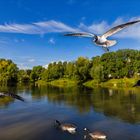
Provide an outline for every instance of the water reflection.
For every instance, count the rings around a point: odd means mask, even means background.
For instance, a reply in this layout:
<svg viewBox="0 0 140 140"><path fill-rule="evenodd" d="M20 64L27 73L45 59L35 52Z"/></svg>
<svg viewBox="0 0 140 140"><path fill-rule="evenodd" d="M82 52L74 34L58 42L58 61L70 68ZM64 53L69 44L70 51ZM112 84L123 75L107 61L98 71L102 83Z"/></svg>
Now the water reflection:
<svg viewBox="0 0 140 140"><path fill-rule="evenodd" d="M48 86L35 87L28 85L29 86L5 87L1 87L0 91L11 92L18 94L26 99L26 103L13 99L7 97L5 98L0 98L0 140L7 140L11 139L18 140L32 139L37 140L55 140L59 139L64 140L72 140L70 139L83 140L83 128L87 127L91 130L98 130L104 132L108 135L109 140L125 140L123 139L132 140L140 140L140 124L139 126L140 118L140 99L139 88L135 88L130 90L117 90L102 88L97 88L93 90L81 87L67 88L59 88ZM73 123L78 126L78 133L74 136L69 135L66 133L61 133L56 130L53 125L55 118L63 122Z"/></svg>
<svg viewBox="0 0 140 140"><path fill-rule="evenodd" d="M107 116L111 116L116 117L124 121L131 123L139 123L140 121L140 100L139 89L131 90L115 90L109 89L99 88L92 90L91 90L84 88L80 88L76 87L73 89L68 89L49 87L39 87L41 88L36 88L32 90L32 95L33 99L38 98L36 99L41 99L45 97L46 96L49 102L51 102L59 104L65 104L74 107L81 113L88 112L91 110L95 110L95 111L104 113Z"/></svg>
<svg viewBox="0 0 140 140"><path fill-rule="evenodd" d="M81 88L77 87L71 88L59 88L48 86L49 87L44 86L40 87L20 86L18 87L2 87L0 90L3 91L12 91L17 94L23 94L20 96L24 96L25 99L30 97L32 101L37 100L45 100L51 103L61 105L66 105L74 108L80 112L81 113L86 113L91 111L92 110L103 113L107 116L117 117L117 118L130 123L139 123L140 121L140 96L139 91L140 89L124 90L117 90L101 88L97 88L92 90L81 87ZM6 107L10 104L13 103L14 100L7 97L6 98L0 99L0 107Z"/></svg>

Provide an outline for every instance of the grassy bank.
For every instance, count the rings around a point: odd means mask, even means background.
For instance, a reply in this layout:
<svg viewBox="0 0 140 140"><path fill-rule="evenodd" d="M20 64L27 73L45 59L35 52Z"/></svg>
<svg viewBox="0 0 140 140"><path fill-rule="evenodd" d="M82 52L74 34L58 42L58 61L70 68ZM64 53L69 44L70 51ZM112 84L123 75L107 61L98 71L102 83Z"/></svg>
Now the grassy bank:
<svg viewBox="0 0 140 140"><path fill-rule="evenodd" d="M83 84L84 86L92 88L100 86L101 87L117 88L130 88L135 84L138 79L132 78L124 78L122 79L112 79L105 82L98 83L98 82L94 80L88 81Z"/></svg>
<svg viewBox="0 0 140 140"><path fill-rule="evenodd" d="M82 84L86 87L92 88L97 87L101 87L116 88L130 88L135 84L137 80L138 80L140 79L132 78L124 78L122 79L112 79L105 82L103 82L99 83L99 82L95 80L91 80L84 83ZM36 82L36 85L50 85L58 87L73 87L78 85L78 81L74 80L66 79L59 79L57 80L52 81L48 82L47 82L40 80Z"/></svg>
<svg viewBox="0 0 140 140"><path fill-rule="evenodd" d="M38 85L50 85L58 87L71 87L76 86L78 82L74 80L66 79L60 79L52 81L48 82L42 81L41 80L36 83Z"/></svg>

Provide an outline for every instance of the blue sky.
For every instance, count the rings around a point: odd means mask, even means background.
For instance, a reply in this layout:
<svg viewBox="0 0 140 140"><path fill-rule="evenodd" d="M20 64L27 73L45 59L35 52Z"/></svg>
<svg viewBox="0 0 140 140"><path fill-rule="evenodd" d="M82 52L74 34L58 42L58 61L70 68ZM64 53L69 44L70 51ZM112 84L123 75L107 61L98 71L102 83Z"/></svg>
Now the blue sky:
<svg viewBox="0 0 140 140"><path fill-rule="evenodd" d="M0 0L0 58L12 59L20 68L31 68L36 65L42 65L44 66L51 62L56 61L70 61L75 59L80 56L84 56L90 58L94 56L103 54L104 52L102 49L96 46L92 43L90 38L84 38L64 37L63 34L67 32L77 32L75 31L91 32L99 34L103 33L109 28L122 23L133 20L140 19L140 9L139 11L140 4L139 0L131 1L133 0L78 0ZM118 41L117 45L111 48L111 52L123 48L140 49L140 25L137 24L111 37L113 39L117 39Z"/></svg>

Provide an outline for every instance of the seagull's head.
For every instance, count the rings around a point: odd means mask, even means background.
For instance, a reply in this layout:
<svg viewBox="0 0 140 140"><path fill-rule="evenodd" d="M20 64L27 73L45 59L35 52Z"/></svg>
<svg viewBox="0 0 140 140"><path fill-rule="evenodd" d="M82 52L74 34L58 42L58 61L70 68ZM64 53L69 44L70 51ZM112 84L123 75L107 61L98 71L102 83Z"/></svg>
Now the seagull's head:
<svg viewBox="0 0 140 140"><path fill-rule="evenodd" d="M96 35L94 35L93 40L95 43L98 39L98 36Z"/></svg>

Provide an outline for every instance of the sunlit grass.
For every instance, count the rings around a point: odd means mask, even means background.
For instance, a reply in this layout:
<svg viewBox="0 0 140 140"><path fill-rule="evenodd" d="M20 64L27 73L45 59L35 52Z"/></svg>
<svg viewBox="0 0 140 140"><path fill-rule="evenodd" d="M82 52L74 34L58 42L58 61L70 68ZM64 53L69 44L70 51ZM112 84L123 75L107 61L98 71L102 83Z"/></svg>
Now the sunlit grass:
<svg viewBox="0 0 140 140"><path fill-rule="evenodd" d="M87 87L93 88L99 86L103 87L116 88L132 88L134 84L135 84L138 79L134 78L124 78L120 79L111 79L105 82L98 83L96 80L92 80L84 83L83 85Z"/></svg>
<svg viewBox="0 0 140 140"><path fill-rule="evenodd" d="M77 85L77 81L68 79L59 79L57 80L52 81L48 82L42 81L41 80L36 83L39 85L50 85L58 87L72 87Z"/></svg>

